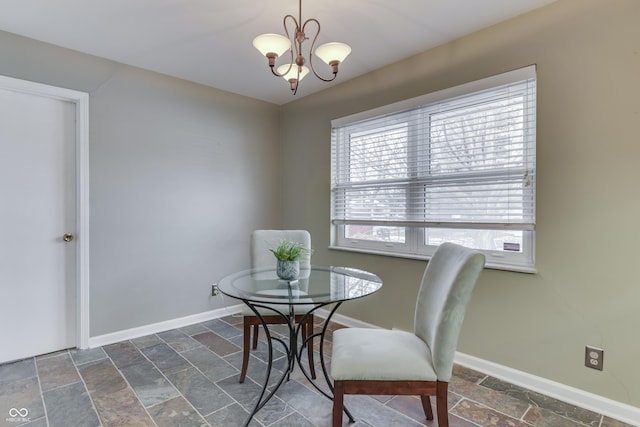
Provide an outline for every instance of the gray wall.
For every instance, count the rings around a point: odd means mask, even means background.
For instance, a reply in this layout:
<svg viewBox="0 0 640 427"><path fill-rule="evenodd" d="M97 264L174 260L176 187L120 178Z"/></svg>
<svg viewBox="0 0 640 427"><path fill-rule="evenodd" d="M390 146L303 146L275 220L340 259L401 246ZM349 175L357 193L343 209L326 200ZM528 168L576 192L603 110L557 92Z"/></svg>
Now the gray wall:
<svg viewBox="0 0 640 427"><path fill-rule="evenodd" d="M284 106L282 116L283 190L303 202L289 203L283 200L283 226L288 227L310 226L315 251L313 261L317 264L345 264L375 271L386 283L379 294L343 305L339 312L384 327L411 328L415 297L426 262L329 250L330 120L536 63L538 71L538 114L537 275L490 270L484 272L474 295L461 336L459 351L638 407L640 407L640 338L640 282L638 275L640 199L637 186L640 182L638 127L640 118L640 0L561 0L551 5L310 96ZM605 349L604 373L583 367L585 344L596 345Z"/></svg>
<svg viewBox="0 0 640 427"><path fill-rule="evenodd" d="M248 266L249 234L255 228L277 227L280 221L279 200L279 176L278 107L258 101L0 32L0 74L87 92L90 97L90 335L95 336L199 313L238 303L234 300L210 297L210 285L225 274Z"/></svg>

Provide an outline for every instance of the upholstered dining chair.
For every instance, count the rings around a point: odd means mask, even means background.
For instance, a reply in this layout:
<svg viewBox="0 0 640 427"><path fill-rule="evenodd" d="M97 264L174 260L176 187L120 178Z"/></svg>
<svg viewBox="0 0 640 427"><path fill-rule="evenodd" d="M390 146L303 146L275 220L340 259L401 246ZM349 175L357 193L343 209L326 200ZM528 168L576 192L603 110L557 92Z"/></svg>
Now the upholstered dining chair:
<svg viewBox="0 0 640 427"><path fill-rule="evenodd" d="M304 230L255 230L251 236L251 268L263 268L276 267L276 259L274 255L269 249L276 247L281 240L285 239L302 244L304 248L311 249L311 237L308 231ZM246 306L243 310L243 362L239 382L243 383L245 379L250 355L250 344L255 349L257 348L259 332L260 320L253 311ZM258 309L266 324L285 324L285 319L268 309ZM303 342L308 335L313 334L314 322L314 317L312 313L304 319L304 323L300 328ZM298 323L302 321L305 314L314 307L306 305L294 305L295 322ZM313 345L307 345L307 352L310 374L314 380L316 377L313 354ZM300 268L310 267L310 260L308 256L300 260ZM288 307L281 305L274 308L287 311ZM251 342L251 333L253 327L253 339Z"/></svg>
<svg viewBox="0 0 640 427"><path fill-rule="evenodd" d="M334 331L331 365L331 374L334 380L333 427L342 426L342 416L345 394L392 395L419 395L427 420L433 420L433 413L429 396L435 395L439 427L448 427L448 405L447 401L448 383L452 375L453 359L464 316L477 280L484 266L485 256L480 252L450 243L445 243L439 246L426 267L418 294L414 317L414 333L406 331L362 328L345 328Z"/></svg>

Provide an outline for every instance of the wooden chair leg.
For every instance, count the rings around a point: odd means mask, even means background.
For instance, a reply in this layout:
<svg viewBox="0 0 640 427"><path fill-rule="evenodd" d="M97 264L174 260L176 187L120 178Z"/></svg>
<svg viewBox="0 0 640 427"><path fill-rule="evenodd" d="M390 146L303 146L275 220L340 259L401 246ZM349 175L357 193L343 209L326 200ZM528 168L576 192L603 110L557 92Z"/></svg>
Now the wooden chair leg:
<svg viewBox="0 0 640 427"><path fill-rule="evenodd" d="M312 379L316 379L316 375L315 368L313 353L314 349L313 348L313 340L311 340L307 346L308 359L310 370L310 372ZM314 324L313 317L310 315L305 326L305 336L313 335L314 329Z"/></svg>
<svg viewBox="0 0 640 427"><path fill-rule="evenodd" d="M239 380L240 383L243 383L245 379L248 366L250 346L251 328L251 323L250 318L244 317L243 329L244 333L243 340L243 359L241 372Z"/></svg>
<svg viewBox="0 0 640 427"><path fill-rule="evenodd" d="M253 344L252 348L255 350L256 349L258 344L259 330L259 325L257 324L255 324L253 330Z"/></svg>
<svg viewBox="0 0 640 427"><path fill-rule="evenodd" d="M438 421L438 427L449 427L448 414L448 383L438 381L436 387L436 402Z"/></svg>
<svg viewBox="0 0 640 427"><path fill-rule="evenodd" d="M420 395L424 412L427 420L433 420L433 412L431 403L430 398L428 395Z"/></svg>
<svg viewBox="0 0 640 427"><path fill-rule="evenodd" d="M342 427L342 421L344 406L344 392L342 383L339 381L334 381L334 394L333 403L332 420L333 418L332 425L334 427Z"/></svg>

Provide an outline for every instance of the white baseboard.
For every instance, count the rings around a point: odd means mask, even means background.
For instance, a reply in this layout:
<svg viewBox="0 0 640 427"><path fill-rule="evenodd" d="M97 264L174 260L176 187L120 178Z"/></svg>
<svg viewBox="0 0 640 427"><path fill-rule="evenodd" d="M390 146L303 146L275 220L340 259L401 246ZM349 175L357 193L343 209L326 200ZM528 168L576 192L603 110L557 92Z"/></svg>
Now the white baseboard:
<svg viewBox="0 0 640 427"><path fill-rule="evenodd" d="M235 305L214 310L152 324L115 332L89 338L89 348L93 348L115 343L148 335L164 331L178 328L205 321L227 316L241 311L243 305Z"/></svg>
<svg viewBox="0 0 640 427"><path fill-rule="evenodd" d="M640 408L635 407L625 404L588 392L514 369L456 351L455 359L456 363L510 383L545 395L576 406L598 413L634 426L640 426ZM359 327L380 328L377 326L364 322L336 313L331 320L349 327ZM318 315L325 318L330 312L322 309L318 311Z"/></svg>
<svg viewBox="0 0 640 427"><path fill-rule="evenodd" d="M334 322L350 327L376 328L380 328L378 326L355 319L335 312L331 319ZM326 319L329 314L330 314L330 310L322 309L318 309L313 313L318 316Z"/></svg>

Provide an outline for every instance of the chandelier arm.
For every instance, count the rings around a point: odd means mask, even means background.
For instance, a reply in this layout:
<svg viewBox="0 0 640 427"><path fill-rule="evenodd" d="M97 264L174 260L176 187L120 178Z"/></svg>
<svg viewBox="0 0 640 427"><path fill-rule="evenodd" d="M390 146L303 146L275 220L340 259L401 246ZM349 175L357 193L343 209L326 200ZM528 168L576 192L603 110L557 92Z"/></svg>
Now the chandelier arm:
<svg viewBox="0 0 640 427"><path fill-rule="evenodd" d="M313 53L316 41L319 35L320 31L320 24L318 20L314 18L310 18L305 21L302 31L306 28L307 24L311 22L317 24L317 31L313 39L310 47L309 56L309 62L310 68L315 76L319 79L325 82L331 82L337 77L337 73L334 73L332 78L325 78L318 74L313 64Z"/></svg>
<svg viewBox="0 0 640 427"><path fill-rule="evenodd" d="M297 78L295 83L295 87L292 94L294 96L296 95L297 91L300 81L300 69L298 66L297 71Z"/></svg>
<svg viewBox="0 0 640 427"><path fill-rule="evenodd" d="M290 48L289 51L290 55L289 66L284 74L277 71L275 66L271 67L270 66L272 74L278 77L282 77L288 73L289 73L294 63L294 59L293 48ZM288 13L283 19L283 25L287 38L291 41L291 37L287 25L287 19L292 19L296 29L298 28L298 22L295 17ZM294 46L295 39L293 44ZM296 50L298 49L296 46Z"/></svg>
<svg viewBox="0 0 640 427"><path fill-rule="evenodd" d="M299 54L297 45L296 44L296 37L298 30L299 32L300 26L299 22L293 15L289 14L284 17L283 22L285 33L287 37L290 41L293 41L291 46L296 46L296 54ZM287 20L289 20L293 22L294 26L294 37L292 38L287 25ZM293 48L289 49L291 50L293 54Z"/></svg>

